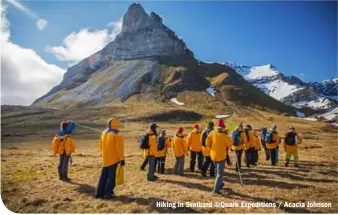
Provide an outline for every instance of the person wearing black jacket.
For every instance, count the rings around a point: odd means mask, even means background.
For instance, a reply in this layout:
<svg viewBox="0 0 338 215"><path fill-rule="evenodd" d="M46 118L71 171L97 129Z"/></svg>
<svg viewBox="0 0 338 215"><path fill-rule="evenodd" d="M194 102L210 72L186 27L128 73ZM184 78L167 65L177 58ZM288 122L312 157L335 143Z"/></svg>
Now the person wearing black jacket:
<svg viewBox="0 0 338 215"><path fill-rule="evenodd" d="M215 166L210 157L210 151L206 146L206 140L209 134L214 128L214 124L213 122L209 122L208 124L208 128L202 133L201 140L203 152L204 160L201 171L201 173L203 177L206 177L206 173L210 166L210 177L215 177Z"/></svg>

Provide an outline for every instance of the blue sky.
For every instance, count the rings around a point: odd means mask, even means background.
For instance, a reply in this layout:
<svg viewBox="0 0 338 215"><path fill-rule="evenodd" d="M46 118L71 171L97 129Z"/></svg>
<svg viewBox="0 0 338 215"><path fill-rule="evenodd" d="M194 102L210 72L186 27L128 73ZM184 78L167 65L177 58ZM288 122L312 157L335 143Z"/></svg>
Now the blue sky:
<svg viewBox="0 0 338 215"><path fill-rule="evenodd" d="M306 81L320 81L337 75L337 2L308 2L300 1L272 2L268 1L262 2L192 2L140 1L144 8L149 12L153 11L162 16L166 25L177 33L187 44L198 59L210 62L219 62L230 61L235 63L256 66L266 64L273 64L282 72L287 75L296 75ZM6 10L6 18L9 24L10 43L15 44L26 50L34 50L38 56L50 66L54 64L64 69L90 54L95 48L103 46L115 35L113 27L107 27L107 23L116 23L123 16L131 2L101 1L33 1L5 0ZM30 15L14 6L13 1L18 2L34 14ZM49 23L41 29L36 27L36 23L41 17ZM66 37L73 33L66 46Z"/></svg>
<svg viewBox="0 0 338 215"><path fill-rule="evenodd" d="M336 75L337 71L337 2L326 2L151 2L147 1L141 3L147 11L154 11L163 16L165 24L174 30L178 35L184 39L197 58L207 61L223 61L227 60L241 64L258 65L271 63L288 75L297 74L306 80L322 80ZM35 49L44 60L67 68L65 63L59 61L52 55L44 50L47 45L59 45L66 36L73 31L77 31L85 27L96 29L102 28L108 23L122 17L131 2L121 2L103 1L99 2L85 1L25 1L21 3L49 21L48 27L42 32L32 27L35 23L23 13L18 12L16 8L8 7L8 18L11 24L12 41L25 47Z"/></svg>

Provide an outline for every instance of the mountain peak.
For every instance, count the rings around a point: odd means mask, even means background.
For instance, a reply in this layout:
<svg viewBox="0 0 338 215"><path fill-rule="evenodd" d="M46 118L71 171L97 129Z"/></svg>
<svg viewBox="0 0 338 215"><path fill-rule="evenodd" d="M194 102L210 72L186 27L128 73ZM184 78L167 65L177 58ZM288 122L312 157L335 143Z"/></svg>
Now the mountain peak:
<svg viewBox="0 0 338 215"><path fill-rule="evenodd" d="M160 27L162 24L162 19L160 16L153 12L150 13L150 16L141 5L142 4L134 3L129 6L129 7L123 18L122 32L135 32L141 29L149 27L152 28Z"/></svg>

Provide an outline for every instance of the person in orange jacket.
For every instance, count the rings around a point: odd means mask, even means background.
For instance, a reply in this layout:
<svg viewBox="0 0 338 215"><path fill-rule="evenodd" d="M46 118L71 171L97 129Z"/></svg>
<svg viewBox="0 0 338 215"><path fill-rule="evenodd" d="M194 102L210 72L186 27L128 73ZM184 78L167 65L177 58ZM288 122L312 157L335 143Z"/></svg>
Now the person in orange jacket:
<svg viewBox="0 0 338 215"><path fill-rule="evenodd" d="M279 137L277 130L277 125L275 124L271 130L267 133L265 141L266 145L266 147L270 152L271 165L272 164L274 167L277 163L278 158L278 154L279 142L280 142Z"/></svg>
<svg viewBox="0 0 338 215"><path fill-rule="evenodd" d="M252 147L253 145L253 165L256 166L257 166L259 157L258 152L259 151L261 150L261 138L259 134L260 134L260 131L257 129L254 130L253 142Z"/></svg>
<svg viewBox="0 0 338 215"><path fill-rule="evenodd" d="M206 173L210 166L210 177L215 177L215 167L210 157L210 149L206 147L206 140L208 136L214 129L214 124L212 121L208 123L208 126L201 136L202 152L203 152L204 160L201 171L202 178L207 176Z"/></svg>
<svg viewBox="0 0 338 215"><path fill-rule="evenodd" d="M243 151L245 147L246 144L247 146L247 137L245 133L244 132L244 128L243 123L240 123L238 127L233 131L232 135L232 139L233 143L231 148L234 152L235 150L236 158L236 171L241 171L241 162Z"/></svg>
<svg viewBox="0 0 338 215"><path fill-rule="evenodd" d="M198 159L198 169L201 170L203 162L202 145L200 141L201 137L201 133L199 124L195 124L194 123L192 132L189 133L186 142L188 150L190 150L190 168L191 172L194 172L196 163L196 156Z"/></svg>
<svg viewBox="0 0 338 215"><path fill-rule="evenodd" d="M254 164L253 157L254 159L254 145L253 147L254 141L254 137L253 130L251 125L246 125L245 129L244 127L244 132L246 136L247 141L246 141L244 145L245 153L245 159L246 165L249 169L251 167L249 166Z"/></svg>
<svg viewBox="0 0 338 215"><path fill-rule="evenodd" d="M303 137L297 134L294 127L289 127L289 129L284 138L284 149L286 153L286 160L285 167L288 167L291 157L294 156L294 163L295 167L299 167L298 163L299 161L298 149L298 145L302 143L303 139Z"/></svg>
<svg viewBox="0 0 338 215"><path fill-rule="evenodd" d="M176 161L174 166L173 169L173 174L183 176L184 172L184 164L185 156L188 156L188 151L185 143L185 139L183 133L184 129L181 127L180 127L177 132L172 142L174 155L176 157Z"/></svg>
<svg viewBox="0 0 338 215"><path fill-rule="evenodd" d="M169 137L167 137L166 132L166 130L161 130L160 132L160 136L158 137L157 144L158 144L157 147L158 152L156 156L155 163L155 168L158 167L158 173L163 174L164 174L165 170L165 162L168 149L171 147L171 142Z"/></svg>
<svg viewBox="0 0 338 215"><path fill-rule="evenodd" d="M70 181L70 180L68 176L68 165L71 158L71 153L75 153L76 145L75 141L74 140L70 135L72 132L74 128L75 130L76 125L74 122L70 121L62 121L60 125L61 129L61 130L56 133L53 139L52 144L52 150L53 156L60 155L59 158L59 162L58 169L59 179L65 181Z"/></svg>
<svg viewBox="0 0 338 215"><path fill-rule="evenodd" d="M146 157L149 165L148 164L147 180L150 181L154 181L158 179L157 175L156 177L155 174L155 157L158 153L157 146L157 140L158 136L157 131L158 126L154 123L152 123L149 128L149 129L146 134L149 138L148 139L148 143L149 147L148 149L144 149L144 157Z"/></svg>
<svg viewBox="0 0 338 215"><path fill-rule="evenodd" d="M216 124L217 128L208 135L206 142L206 147L210 149L210 156L212 161L214 162L217 174L216 176L215 183L213 191L215 193L219 193L221 189L222 189L224 185L223 180L225 164L225 162L228 152L228 148L231 147L232 143L231 138L230 138L225 130L226 127L223 120L219 119Z"/></svg>
<svg viewBox="0 0 338 215"><path fill-rule="evenodd" d="M97 189L95 196L97 198L101 198L110 199L114 197L114 192L117 166L119 163L123 166L125 165L124 148L124 138L120 133L118 129L120 121L116 118L112 118L108 120L108 121L106 130L102 132L100 139L99 146L100 150L102 154L102 165L103 165L100 176Z"/></svg>

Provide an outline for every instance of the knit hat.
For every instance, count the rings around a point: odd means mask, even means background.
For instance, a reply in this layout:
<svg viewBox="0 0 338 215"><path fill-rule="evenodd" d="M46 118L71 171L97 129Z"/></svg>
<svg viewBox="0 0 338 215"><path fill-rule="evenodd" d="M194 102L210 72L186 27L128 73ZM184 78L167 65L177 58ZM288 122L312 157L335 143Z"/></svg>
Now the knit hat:
<svg viewBox="0 0 338 215"><path fill-rule="evenodd" d="M181 128L178 128L178 133L183 133L184 130L183 127L179 127Z"/></svg>
<svg viewBox="0 0 338 215"><path fill-rule="evenodd" d="M274 124L272 128L273 130L277 129L277 124Z"/></svg>
<svg viewBox="0 0 338 215"><path fill-rule="evenodd" d="M194 129L199 129L199 125L195 123L193 126Z"/></svg>
<svg viewBox="0 0 338 215"><path fill-rule="evenodd" d="M220 119L216 122L216 126L219 127L225 128L225 125L223 120L221 119Z"/></svg>

